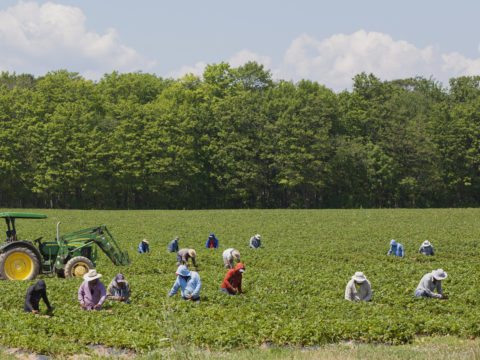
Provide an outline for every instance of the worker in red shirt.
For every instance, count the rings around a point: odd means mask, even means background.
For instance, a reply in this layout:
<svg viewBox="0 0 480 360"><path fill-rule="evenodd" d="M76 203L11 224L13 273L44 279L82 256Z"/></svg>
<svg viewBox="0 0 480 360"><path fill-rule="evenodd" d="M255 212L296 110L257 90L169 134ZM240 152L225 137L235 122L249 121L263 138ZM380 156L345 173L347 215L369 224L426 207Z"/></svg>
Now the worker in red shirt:
<svg viewBox="0 0 480 360"><path fill-rule="evenodd" d="M220 290L230 295L238 295L242 294L242 290L241 286L242 280L242 275L245 270L244 263L238 262L234 269L229 270L226 274Z"/></svg>

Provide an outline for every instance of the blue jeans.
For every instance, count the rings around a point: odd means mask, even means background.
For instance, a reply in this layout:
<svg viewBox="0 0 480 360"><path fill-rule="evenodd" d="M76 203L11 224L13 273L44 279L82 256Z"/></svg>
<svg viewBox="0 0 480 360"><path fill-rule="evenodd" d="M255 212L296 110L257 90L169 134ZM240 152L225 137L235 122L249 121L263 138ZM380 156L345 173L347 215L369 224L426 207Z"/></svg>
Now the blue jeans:
<svg viewBox="0 0 480 360"><path fill-rule="evenodd" d="M225 293L229 295L237 295L233 293L230 293L227 289L223 288L221 288L220 291Z"/></svg>
<svg viewBox="0 0 480 360"><path fill-rule="evenodd" d="M416 291L415 289L415 297L417 298L421 297L425 297L429 298L431 297L426 291L421 289L417 289Z"/></svg>

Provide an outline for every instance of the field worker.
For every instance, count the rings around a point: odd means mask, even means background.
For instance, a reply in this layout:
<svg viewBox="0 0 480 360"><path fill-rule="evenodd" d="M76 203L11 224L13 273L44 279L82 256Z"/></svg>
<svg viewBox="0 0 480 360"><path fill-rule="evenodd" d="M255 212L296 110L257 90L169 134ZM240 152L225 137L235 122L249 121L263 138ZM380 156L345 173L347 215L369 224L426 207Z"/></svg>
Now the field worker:
<svg viewBox="0 0 480 360"><path fill-rule="evenodd" d="M430 242L427 240L425 240L419 249L419 253L423 253L425 255L434 255L434 249Z"/></svg>
<svg viewBox="0 0 480 360"><path fill-rule="evenodd" d="M244 263L238 262L234 269L229 270L226 274L220 290L230 295L238 295L243 294L241 285L243 272L245 271Z"/></svg>
<svg viewBox="0 0 480 360"><path fill-rule="evenodd" d="M260 248L261 246L261 236L260 234L256 234L250 238L250 242L249 247L252 248Z"/></svg>
<svg viewBox="0 0 480 360"><path fill-rule="evenodd" d="M138 252L141 253L149 253L149 243L147 239L145 237L140 243L138 248Z"/></svg>
<svg viewBox="0 0 480 360"><path fill-rule="evenodd" d="M209 238L207 240L206 244L206 248L218 248L219 242L217 238L215 237L214 233L210 233Z"/></svg>
<svg viewBox="0 0 480 360"><path fill-rule="evenodd" d="M397 257L404 257L404 252L403 245L402 245L398 243L393 239L390 242L390 248L387 254L388 255L392 254L392 253Z"/></svg>
<svg viewBox="0 0 480 360"><path fill-rule="evenodd" d="M107 288L107 299L110 300L125 302L125 303L130 304L129 298L131 293L129 284L124 278L123 274L119 273L114 278L110 283Z"/></svg>
<svg viewBox="0 0 480 360"><path fill-rule="evenodd" d="M179 238L178 236L174 238L175 239L171 241L167 250L169 252L173 253L173 252L177 253L179 249L178 242Z"/></svg>
<svg viewBox="0 0 480 360"><path fill-rule="evenodd" d="M177 256L177 266L184 264L185 266L189 266L189 264L188 259L191 258L193 264L196 268L196 264L195 260L196 256L196 251L193 249L186 249L186 248L178 251Z"/></svg>
<svg viewBox="0 0 480 360"><path fill-rule="evenodd" d="M371 300L372 294L371 284L370 283L362 272L356 272L355 274L347 284L345 292L345 299L351 301L363 301L367 302Z"/></svg>
<svg viewBox="0 0 480 360"><path fill-rule="evenodd" d="M234 259L238 260L236 262L240 261L240 254L238 250L231 248L229 248L224 251L222 255L224 264L225 264L225 268L229 269L233 269L234 265Z"/></svg>
<svg viewBox="0 0 480 360"><path fill-rule="evenodd" d="M100 310L102 306L106 299L106 290L104 284L98 279L103 275L97 273L95 269L91 269L88 273L83 276L84 280L80 287L78 291L78 299L81 305L82 309L87 310Z"/></svg>
<svg viewBox="0 0 480 360"><path fill-rule="evenodd" d="M179 288L181 289L181 295L183 300L189 300L196 301L200 300L201 281L200 277L198 273L194 271L189 271L185 265L180 265L177 270L176 273L177 278L168 296L171 297L177 293Z"/></svg>
<svg viewBox="0 0 480 360"><path fill-rule="evenodd" d="M447 278L447 273L442 269L438 269L424 275L421 280L414 293L415 297L429 297L441 299L446 299L442 291L441 286L441 281ZM434 292L436 287L437 293Z"/></svg>
<svg viewBox="0 0 480 360"><path fill-rule="evenodd" d="M48 309L47 311L50 312L52 311L52 308L47 297L46 290L46 284L44 280L38 280L35 284L30 286L27 291L24 306L24 312L31 312L35 314L39 314L39 304L40 300L42 298Z"/></svg>

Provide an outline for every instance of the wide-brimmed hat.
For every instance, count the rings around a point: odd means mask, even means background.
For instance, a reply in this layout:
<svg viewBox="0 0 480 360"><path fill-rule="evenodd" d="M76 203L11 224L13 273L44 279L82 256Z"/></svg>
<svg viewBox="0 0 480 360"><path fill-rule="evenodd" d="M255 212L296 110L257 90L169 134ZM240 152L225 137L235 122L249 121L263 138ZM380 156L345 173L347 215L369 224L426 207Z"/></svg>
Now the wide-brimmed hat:
<svg viewBox="0 0 480 360"><path fill-rule="evenodd" d="M83 277L83 279L88 281L89 282L99 278L103 276L97 272L95 269L90 269Z"/></svg>
<svg viewBox="0 0 480 360"><path fill-rule="evenodd" d="M359 283L364 283L362 282L366 281L366 277L363 272L356 272L354 276L352 276L352 279L355 281Z"/></svg>
<svg viewBox="0 0 480 360"><path fill-rule="evenodd" d="M431 245L429 241L427 240L425 240L422 245L426 247Z"/></svg>
<svg viewBox="0 0 480 360"><path fill-rule="evenodd" d="M253 237L257 240L261 240L261 235L259 234L257 234Z"/></svg>
<svg viewBox="0 0 480 360"><path fill-rule="evenodd" d="M147 244L149 243L147 239L145 238L141 241Z"/></svg>
<svg viewBox="0 0 480 360"><path fill-rule="evenodd" d="M239 251L234 249L231 253L234 258L239 259L240 259L240 253Z"/></svg>
<svg viewBox="0 0 480 360"><path fill-rule="evenodd" d="M446 279L448 275L447 274L443 269L439 269L432 271L432 273L433 277L437 280L442 280Z"/></svg>
<svg viewBox="0 0 480 360"><path fill-rule="evenodd" d="M196 256L196 251L193 249L189 249L188 252L189 256L193 258L197 257Z"/></svg>
<svg viewBox="0 0 480 360"><path fill-rule="evenodd" d="M179 237L177 236L173 239L177 241L179 240Z"/></svg>
<svg viewBox="0 0 480 360"><path fill-rule="evenodd" d="M397 245L397 243L393 238L390 242L390 245L395 245L393 246Z"/></svg>
<svg viewBox="0 0 480 360"><path fill-rule="evenodd" d="M181 265L177 268L176 273L178 275L184 276L186 277L190 276L190 272L185 265Z"/></svg>

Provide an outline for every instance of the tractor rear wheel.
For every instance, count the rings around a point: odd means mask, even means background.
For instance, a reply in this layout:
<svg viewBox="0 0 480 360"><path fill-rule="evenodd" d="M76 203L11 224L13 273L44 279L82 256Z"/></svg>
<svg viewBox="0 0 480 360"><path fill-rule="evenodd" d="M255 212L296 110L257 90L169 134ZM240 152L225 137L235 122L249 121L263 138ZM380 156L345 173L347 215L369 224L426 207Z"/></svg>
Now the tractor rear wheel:
<svg viewBox="0 0 480 360"><path fill-rule="evenodd" d="M13 280L34 280L40 271L40 262L34 252L26 247L21 246L19 247L15 247L8 250L0 255L0 277L4 279Z"/></svg>
<svg viewBox="0 0 480 360"><path fill-rule="evenodd" d="M82 256L78 256L71 259L67 262L65 266L64 273L66 278L73 278L75 277L80 278L84 276L90 269L94 269L94 266L90 259Z"/></svg>

